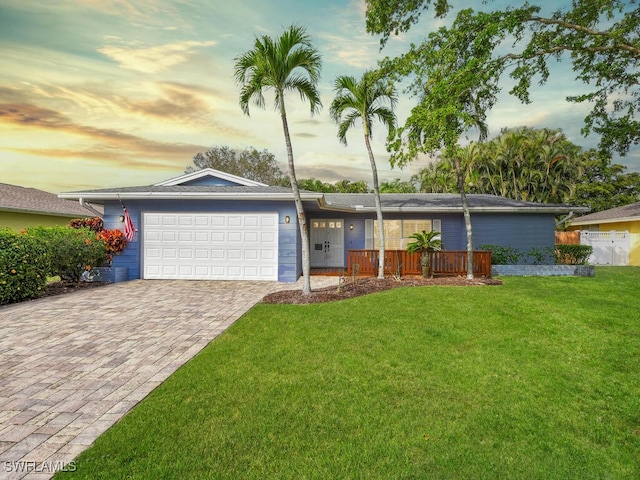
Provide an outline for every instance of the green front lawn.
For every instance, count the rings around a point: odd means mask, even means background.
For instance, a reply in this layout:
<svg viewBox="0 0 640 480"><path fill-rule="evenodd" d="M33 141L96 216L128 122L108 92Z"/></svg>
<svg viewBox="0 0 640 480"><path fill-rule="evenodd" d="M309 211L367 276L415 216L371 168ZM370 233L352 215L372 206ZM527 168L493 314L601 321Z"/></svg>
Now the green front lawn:
<svg viewBox="0 0 640 480"><path fill-rule="evenodd" d="M640 474L640 268L598 268L595 278L506 278L500 287L409 287L336 303L304 306L258 305L167 381L77 459L77 472L65 474L73 478L197 479L212 478L245 479L395 479L399 478L426 479L563 479L638 478Z"/></svg>

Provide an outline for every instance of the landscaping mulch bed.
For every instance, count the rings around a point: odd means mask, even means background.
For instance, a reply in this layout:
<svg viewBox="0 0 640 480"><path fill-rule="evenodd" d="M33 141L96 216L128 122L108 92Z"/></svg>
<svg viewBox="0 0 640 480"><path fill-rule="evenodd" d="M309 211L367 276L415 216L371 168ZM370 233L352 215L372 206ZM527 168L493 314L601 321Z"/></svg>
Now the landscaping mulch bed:
<svg viewBox="0 0 640 480"><path fill-rule="evenodd" d="M420 277L404 277L400 279L389 278L379 279L374 277L354 278L347 277L340 285L314 290L308 295L303 295L301 290L288 290L272 293L263 298L262 303L277 304L306 304L327 302L352 298L398 287L417 286L472 286L503 285L501 280L486 278L478 278L470 281L464 277L440 277L427 279Z"/></svg>
<svg viewBox="0 0 640 480"><path fill-rule="evenodd" d="M464 277L439 277L427 279L420 277L403 277L402 279L388 278L381 280L374 277L364 277L356 278L346 277L339 287L333 286L315 290L309 295L302 295L301 290L286 290L270 294L263 298L262 303L277 304L306 304L328 302L356 297L394 288L412 286L472 286L503 285L501 280L486 278L479 278L472 280L468 280ZM85 282L71 283L59 281L49 284L39 298L64 294L76 291L108 285L104 282Z"/></svg>

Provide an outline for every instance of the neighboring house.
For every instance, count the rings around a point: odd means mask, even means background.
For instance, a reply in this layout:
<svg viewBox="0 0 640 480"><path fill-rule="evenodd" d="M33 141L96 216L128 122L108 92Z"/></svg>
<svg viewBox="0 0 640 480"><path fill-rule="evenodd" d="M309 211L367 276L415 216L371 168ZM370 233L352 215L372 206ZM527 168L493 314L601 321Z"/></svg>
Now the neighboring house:
<svg viewBox="0 0 640 480"><path fill-rule="evenodd" d="M614 208L579 217L571 221L568 230L581 230L581 243L593 245L595 256L593 263L616 265L629 265L640 266L640 202Z"/></svg>
<svg viewBox="0 0 640 480"><path fill-rule="evenodd" d="M60 199L55 194L32 188L0 183L0 228L7 227L17 231L29 227L41 225L46 226L67 225L71 219L97 216L96 214L74 201Z"/></svg>
<svg viewBox="0 0 640 480"><path fill-rule="evenodd" d="M272 187L211 169L205 169L150 186L120 188L63 193L59 197L103 204L105 228L123 228L121 201L126 207L137 230L134 239L121 255L114 257L113 266L128 267L128 279L237 279L295 281L301 274L301 244L292 192L290 188ZM311 267L346 267L348 249L377 249L374 198L372 194L327 194L302 191L301 195L307 215L310 234ZM521 250L554 246L555 216L575 211L584 212L584 208L523 202L487 195L469 195L475 246L488 243L512 246ZM440 230L447 250L466 250L466 236L460 198L458 194L382 194L382 203L385 219L386 249L405 249L410 235L421 230Z"/></svg>

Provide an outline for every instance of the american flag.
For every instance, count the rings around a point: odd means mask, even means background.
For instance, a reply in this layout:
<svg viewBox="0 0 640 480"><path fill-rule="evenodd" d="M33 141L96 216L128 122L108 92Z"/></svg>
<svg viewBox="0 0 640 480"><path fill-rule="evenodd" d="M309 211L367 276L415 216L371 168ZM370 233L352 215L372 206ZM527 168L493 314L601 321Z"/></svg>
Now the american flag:
<svg viewBox="0 0 640 480"><path fill-rule="evenodd" d="M124 215L124 234L128 241L133 241L135 233L135 228L127 209L123 207Z"/></svg>

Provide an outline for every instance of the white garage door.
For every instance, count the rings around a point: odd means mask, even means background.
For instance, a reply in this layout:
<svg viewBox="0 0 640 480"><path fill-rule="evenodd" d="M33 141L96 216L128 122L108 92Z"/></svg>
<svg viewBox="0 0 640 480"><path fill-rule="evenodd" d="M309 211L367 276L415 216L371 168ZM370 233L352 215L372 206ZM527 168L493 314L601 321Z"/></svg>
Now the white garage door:
<svg viewBox="0 0 640 480"><path fill-rule="evenodd" d="M145 213L143 217L144 230L143 257L143 279L202 279L225 280L278 280L278 213L218 213L214 214L202 213Z"/></svg>

